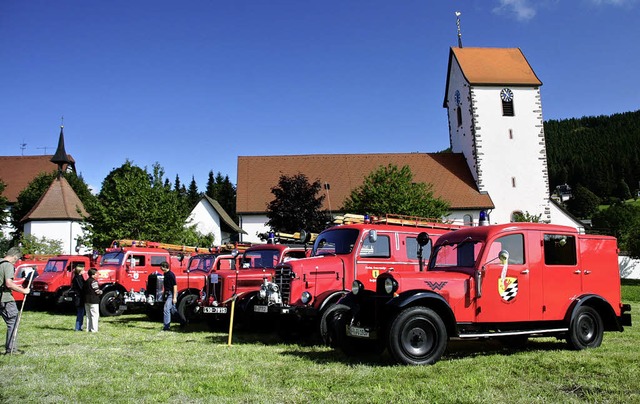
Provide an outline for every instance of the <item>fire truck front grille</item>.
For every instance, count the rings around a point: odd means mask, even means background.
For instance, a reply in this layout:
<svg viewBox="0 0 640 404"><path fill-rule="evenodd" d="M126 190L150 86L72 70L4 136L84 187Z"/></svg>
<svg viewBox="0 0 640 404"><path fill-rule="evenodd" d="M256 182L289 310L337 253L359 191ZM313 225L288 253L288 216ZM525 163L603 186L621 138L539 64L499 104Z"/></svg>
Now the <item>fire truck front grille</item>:
<svg viewBox="0 0 640 404"><path fill-rule="evenodd" d="M291 286L291 276L292 272L290 267L279 267L275 269L275 282L278 286L281 294L283 304L290 304Z"/></svg>

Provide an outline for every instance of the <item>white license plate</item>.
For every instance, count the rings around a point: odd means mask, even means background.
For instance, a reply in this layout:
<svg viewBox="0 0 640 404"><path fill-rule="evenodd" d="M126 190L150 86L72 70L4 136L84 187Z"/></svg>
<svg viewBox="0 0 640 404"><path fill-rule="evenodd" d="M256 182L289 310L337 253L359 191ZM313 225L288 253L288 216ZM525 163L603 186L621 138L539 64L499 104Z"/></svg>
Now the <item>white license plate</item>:
<svg viewBox="0 0 640 404"><path fill-rule="evenodd" d="M268 306L262 305L255 305L254 308L254 312L261 313L267 313L268 311Z"/></svg>
<svg viewBox="0 0 640 404"><path fill-rule="evenodd" d="M227 307L204 307L203 309L203 313L208 314L226 314L227 312Z"/></svg>
<svg viewBox="0 0 640 404"><path fill-rule="evenodd" d="M361 327L347 326L347 335L357 337L362 337L366 338L370 336L370 335L369 331L364 328Z"/></svg>
<svg viewBox="0 0 640 404"><path fill-rule="evenodd" d="M120 305L119 308L120 311L126 311L128 307L127 305Z"/></svg>
<svg viewBox="0 0 640 404"><path fill-rule="evenodd" d="M41 294L41 292L37 291L33 291L32 294L34 296L40 296Z"/></svg>

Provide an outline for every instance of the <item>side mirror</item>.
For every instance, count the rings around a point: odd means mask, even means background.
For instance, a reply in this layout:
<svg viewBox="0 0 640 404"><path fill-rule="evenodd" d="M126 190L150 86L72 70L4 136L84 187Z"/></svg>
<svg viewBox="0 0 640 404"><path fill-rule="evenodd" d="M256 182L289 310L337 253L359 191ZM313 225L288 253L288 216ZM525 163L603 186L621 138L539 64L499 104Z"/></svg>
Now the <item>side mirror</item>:
<svg viewBox="0 0 640 404"><path fill-rule="evenodd" d="M373 229L369 231L368 236L369 242L374 243L377 241L377 231Z"/></svg>
<svg viewBox="0 0 640 404"><path fill-rule="evenodd" d="M309 233L305 230L303 229L299 231L300 237L300 241L304 243L305 243L309 242L310 238L310 233Z"/></svg>
<svg viewBox="0 0 640 404"><path fill-rule="evenodd" d="M417 241L420 246L422 247L428 244L430 240L429 234L425 232L421 232L417 237Z"/></svg>
<svg viewBox="0 0 640 404"><path fill-rule="evenodd" d="M506 250L501 250L499 253L498 258L501 264L503 264L503 265L508 262L509 258L509 252Z"/></svg>
<svg viewBox="0 0 640 404"><path fill-rule="evenodd" d="M232 255L234 259L239 255L239 250L235 249L233 249L231 253L231 255Z"/></svg>

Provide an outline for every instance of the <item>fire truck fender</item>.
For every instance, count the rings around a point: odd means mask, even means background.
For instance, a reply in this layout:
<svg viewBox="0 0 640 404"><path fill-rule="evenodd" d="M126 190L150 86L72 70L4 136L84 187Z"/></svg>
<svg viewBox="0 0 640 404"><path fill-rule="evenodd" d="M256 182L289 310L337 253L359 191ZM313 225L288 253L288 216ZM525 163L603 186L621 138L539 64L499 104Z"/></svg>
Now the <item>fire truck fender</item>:
<svg viewBox="0 0 640 404"><path fill-rule="evenodd" d="M589 294L582 296L575 300L568 310L565 317L565 321L567 324L571 324L576 315L576 314L581 307L588 306L596 310L602 319L605 331L622 331L623 327L619 322L614 310L610 303L605 299L598 295Z"/></svg>
<svg viewBox="0 0 640 404"><path fill-rule="evenodd" d="M455 316L447 301L440 295L432 291L416 290L402 292L399 296L388 301L386 305L387 313L387 319L389 320L406 308L417 306L424 306L436 311L446 325L449 336L458 336Z"/></svg>
<svg viewBox="0 0 640 404"><path fill-rule="evenodd" d="M258 295L258 291L253 291L242 295L237 298L236 303L237 307L243 312L248 313L253 313L253 307L256 303Z"/></svg>
<svg viewBox="0 0 640 404"><path fill-rule="evenodd" d="M348 291L342 290L334 290L330 291L327 291L321 294L315 299L313 305L319 314L324 311L327 307L331 306L339 301L343 297L348 293Z"/></svg>

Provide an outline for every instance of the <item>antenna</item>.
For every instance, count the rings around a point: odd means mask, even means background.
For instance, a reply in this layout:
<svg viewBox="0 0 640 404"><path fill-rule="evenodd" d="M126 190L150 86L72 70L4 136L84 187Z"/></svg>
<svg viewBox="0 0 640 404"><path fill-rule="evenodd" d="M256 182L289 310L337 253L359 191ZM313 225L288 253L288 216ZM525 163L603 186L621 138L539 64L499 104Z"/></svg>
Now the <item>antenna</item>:
<svg viewBox="0 0 640 404"><path fill-rule="evenodd" d="M455 12L456 18L457 31L458 41L458 47L460 48L464 47L462 45L461 33L460 18L461 12L457 11Z"/></svg>
<svg viewBox="0 0 640 404"><path fill-rule="evenodd" d="M21 144L20 142L21 154L23 157L24 155L24 150L25 150L27 145L24 140L24 138Z"/></svg>
<svg viewBox="0 0 640 404"><path fill-rule="evenodd" d="M327 197L329 209L329 213L331 217L332 216L331 202L329 193L330 189L330 185L328 182L324 182L323 186L325 190L325 193Z"/></svg>
<svg viewBox="0 0 640 404"><path fill-rule="evenodd" d="M47 155L47 149L49 149L52 147L37 147L37 149L42 149L44 150L43 155Z"/></svg>

